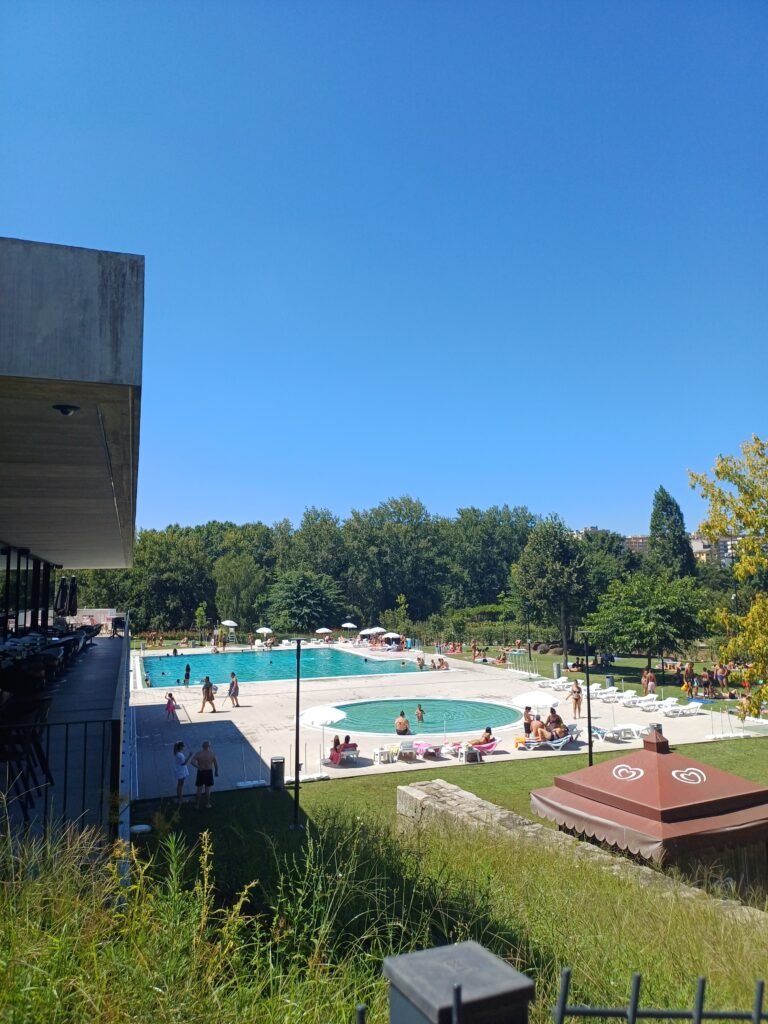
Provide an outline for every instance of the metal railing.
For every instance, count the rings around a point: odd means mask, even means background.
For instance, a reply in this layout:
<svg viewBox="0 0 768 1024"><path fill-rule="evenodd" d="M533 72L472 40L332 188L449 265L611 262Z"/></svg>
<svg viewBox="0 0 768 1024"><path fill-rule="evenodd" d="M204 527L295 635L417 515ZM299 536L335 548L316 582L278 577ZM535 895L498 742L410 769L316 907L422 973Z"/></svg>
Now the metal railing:
<svg viewBox="0 0 768 1024"><path fill-rule="evenodd" d="M453 1024L462 1024L462 1020L482 1019L485 1024L528 1024L529 1006L535 997L535 982L480 945L472 941L386 958L382 971L389 980L390 1024L425 1024L429 1021L449 1021ZM551 1012L555 1024L565 1024L566 1018L595 1018L623 1020L630 1024L649 1019L690 1021L697 1024L707 1021L747 1021L758 1024L768 1021L764 1007L765 981L756 980L751 1010L705 1010L706 978L697 978L692 1006L678 1009L640 1007L641 973L632 975L628 1004L617 1007L593 1007L569 1003L571 968L561 970L558 1000ZM367 1012L365 1006L357 1006L355 1024L365 1024Z"/></svg>
<svg viewBox="0 0 768 1024"><path fill-rule="evenodd" d="M564 1024L566 1017L621 1019L631 1024L640 1019L685 1020L697 1023L708 1020L732 1020L751 1021L755 1024L768 1021L768 1015L763 1009L765 982L758 979L755 984L753 1007L751 1011L717 1011L704 1009L706 978L698 976L693 1005L690 1009L639 1008L642 975L635 972L631 981L629 1002L626 1006L613 1008L589 1007L567 1004L572 970L566 967L561 973L561 985L557 1004L552 1012L555 1024Z"/></svg>

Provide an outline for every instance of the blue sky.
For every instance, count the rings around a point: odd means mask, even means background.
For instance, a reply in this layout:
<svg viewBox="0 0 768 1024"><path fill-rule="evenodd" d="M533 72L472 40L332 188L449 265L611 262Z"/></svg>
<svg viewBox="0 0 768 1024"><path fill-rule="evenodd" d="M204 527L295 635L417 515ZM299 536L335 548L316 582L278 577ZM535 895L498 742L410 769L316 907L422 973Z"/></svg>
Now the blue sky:
<svg viewBox="0 0 768 1024"><path fill-rule="evenodd" d="M647 531L653 492L661 483L678 499L693 529L704 509L687 484L687 469L703 470L755 432L764 436L768 311L768 7L762 0L451 2L54 2L0 0L0 235L145 254L146 296L138 526L299 518L307 505L327 506L340 515L407 492L441 515L467 505L525 504L538 513L558 512L575 528L594 524L630 533Z"/></svg>

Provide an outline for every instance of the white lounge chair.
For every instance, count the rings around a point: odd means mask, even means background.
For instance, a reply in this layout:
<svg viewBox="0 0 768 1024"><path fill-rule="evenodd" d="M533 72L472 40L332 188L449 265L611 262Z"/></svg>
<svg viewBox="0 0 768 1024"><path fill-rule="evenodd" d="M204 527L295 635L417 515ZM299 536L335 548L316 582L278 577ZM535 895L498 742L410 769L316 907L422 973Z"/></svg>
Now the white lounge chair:
<svg viewBox="0 0 768 1024"><path fill-rule="evenodd" d="M410 740L406 740L400 742L396 760L401 760L412 763L419 759L414 746L414 741Z"/></svg>
<svg viewBox="0 0 768 1024"><path fill-rule="evenodd" d="M602 739L616 741L636 739L646 735L650 730L651 726L642 726L635 724L625 724L616 726L611 729L605 730Z"/></svg>
<svg viewBox="0 0 768 1024"><path fill-rule="evenodd" d="M654 709L663 713L679 704L679 699L676 697L669 697L662 700L660 700L655 707Z"/></svg>
<svg viewBox="0 0 768 1024"><path fill-rule="evenodd" d="M636 706L645 712L649 712L657 710L659 705L659 699L655 693L641 698Z"/></svg>
<svg viewBox="0 0 768 1024"><path fill-rule="evenodd" d="M692 701L686 704L676 704L665 709L663 713L668 717L678 717L696 715L703 706L701 702Z"/></svg>
<svg viewBox="0 0 768 1024"><path fill-rule="evenodd" d="M640 702L643 698L642 694L638 694L631 691L626 691L623 697L618 702L624 707L637 707Z"/></svg>
<svg viewBox="0 0 768 1024"><path fill-rule="evenodd" d="M590 692L590 698L592 699L596 698L605 702L610 702L615 699L619 692L618 688L614 686L593 692Z"/></svg>

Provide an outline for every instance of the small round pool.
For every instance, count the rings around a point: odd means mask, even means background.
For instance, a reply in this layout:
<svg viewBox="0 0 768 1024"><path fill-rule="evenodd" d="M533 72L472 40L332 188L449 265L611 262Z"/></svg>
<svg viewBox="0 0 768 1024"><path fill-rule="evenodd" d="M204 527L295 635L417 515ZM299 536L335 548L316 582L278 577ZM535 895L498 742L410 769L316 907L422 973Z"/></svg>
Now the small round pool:
<svg viewBox="0 0 768 1024"><path fill-rule="evenodd" d="M514 708L499 704L481 701L434 698L425 699L420 702L424 713L424 722L418 722L416 718L416 701L412 698L391 700L371 700L335 704L336 709L344 713L344 717L325 728L341 733L390 733L394 736L394 721L402 709L410 723L412 733L417 735L428 734L448 734L472 732L480 733L489 725L492 731L514 725L522 718L521 712ZM311 710L305 714L311 717Z"/></svg>

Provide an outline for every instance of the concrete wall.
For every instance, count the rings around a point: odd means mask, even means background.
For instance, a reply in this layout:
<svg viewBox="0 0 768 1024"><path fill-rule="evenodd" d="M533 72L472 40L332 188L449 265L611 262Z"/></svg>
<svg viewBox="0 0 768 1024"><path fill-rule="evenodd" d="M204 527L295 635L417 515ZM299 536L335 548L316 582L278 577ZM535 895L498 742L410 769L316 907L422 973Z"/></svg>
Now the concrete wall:
<svg viewBox="0 0 768 1024"><path fill-rule="evenodd" d="M144 258L140 256L5 238L0 238L0 376L91 382L139 387L141 383L144 291Z"/></svg>

